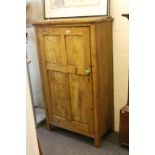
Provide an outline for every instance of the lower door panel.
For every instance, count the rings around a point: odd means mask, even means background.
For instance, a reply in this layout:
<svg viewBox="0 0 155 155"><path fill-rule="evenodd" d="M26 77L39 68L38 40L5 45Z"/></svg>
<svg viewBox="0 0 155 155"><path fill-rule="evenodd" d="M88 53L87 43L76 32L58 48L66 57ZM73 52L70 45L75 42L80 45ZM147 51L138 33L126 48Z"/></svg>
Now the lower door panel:
<svg viewBox="0 0 155 155"><path fill-rule="evenodd" d="M92 91L91 78L90 76L86 76L74 74L72 74L57 72L50 71L48 75L49 79L50 91L51 95L51 99L52 113L53 111L52 118L52 122L56 122L54 124L67 129L67 128L73 131L77 130L86 134L93 134L94 132L93 110L92 97Z"/></svg>

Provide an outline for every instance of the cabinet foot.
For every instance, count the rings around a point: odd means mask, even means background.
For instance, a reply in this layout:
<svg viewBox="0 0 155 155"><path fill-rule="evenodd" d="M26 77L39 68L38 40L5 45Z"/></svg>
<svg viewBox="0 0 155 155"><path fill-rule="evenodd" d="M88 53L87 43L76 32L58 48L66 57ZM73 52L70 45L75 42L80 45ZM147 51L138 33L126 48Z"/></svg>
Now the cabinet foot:
<svg viewBox="0 0 155 155"><path fill-rule="evenodd" d="M48 130L51 131L49 130L54 130L55 126L54 126L50 124L46 124Z"/></svg>
<svg viewBox="0 0 155 155"><path fill-rule="evenodd" d="M94 145L97 147L100 147L101 143L101 137L95 137L94 141Z"/></svg>
<svg viewBox="0 0 155 155"><path fill-rule="evenodd" d="M51 128L50 124L46 123L46 126L48 130L51 130Z"/></svg>
<svg viewBox="0 0 155 155"><path fill-rule="evenodd" d="M56 127L52 125L50 125L50 130L54 130Z"/></svg>

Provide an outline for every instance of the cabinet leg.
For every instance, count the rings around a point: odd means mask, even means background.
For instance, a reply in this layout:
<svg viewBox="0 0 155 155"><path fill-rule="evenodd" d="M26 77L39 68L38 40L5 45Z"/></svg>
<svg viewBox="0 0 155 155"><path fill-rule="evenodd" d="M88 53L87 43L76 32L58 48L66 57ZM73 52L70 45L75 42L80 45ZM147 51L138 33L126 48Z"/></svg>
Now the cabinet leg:
<svg viewBox="0 0 155 155"><path fill-rule="evenodd" d="M100 147L101 143L101 137L97 136L99 137L95 137L94 141L94 145L97 147Z"/></svg>
<svg viewBox="0 0 155 155"><path fill-rule="evenodd" d="M54 130L55 128L55 126L51 125L50 126L50 130Z"/></svg>
<svg viewBox="0 0 155 155"><path fill-rule="evenodd" d="M112 126L108 131L109 133L113 133L114 132L114 128Z"/></svg>
<svg viewBox="0 0 155 155"><path fill-rule="evenodd" d="M55 126L52 125L48 123L46 123L47 128L50 132L50 130L54 130Z"/></svg>
<svg viewBox="0 0 155 155"><path fill-rule="evenodd" d="M46 126L48 130L51 130L51 127L49 123L46 123Z"/></svg>

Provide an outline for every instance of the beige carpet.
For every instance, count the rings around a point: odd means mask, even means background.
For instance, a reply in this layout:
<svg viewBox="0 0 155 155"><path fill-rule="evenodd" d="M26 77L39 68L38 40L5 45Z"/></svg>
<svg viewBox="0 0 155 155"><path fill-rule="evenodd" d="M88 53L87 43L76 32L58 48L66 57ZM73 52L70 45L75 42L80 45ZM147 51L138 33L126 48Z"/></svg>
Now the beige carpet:
<svg viewBox="0 0 155 155"><path fill-rule="evenodd" d="M103 137L102 142L102 144L100 148L97 148L93 146L93 140L87 137L74 133L58 128L56 128L52 131L48 131L45 126L41 126L43 127L39 127L37 130L38 137L41 144L42 152L43 150L43 155L128 155L129 153L128 149L127 149L120 147L120 145L118 139L118 134L116 133L112 133L107 135Z"/></svg>

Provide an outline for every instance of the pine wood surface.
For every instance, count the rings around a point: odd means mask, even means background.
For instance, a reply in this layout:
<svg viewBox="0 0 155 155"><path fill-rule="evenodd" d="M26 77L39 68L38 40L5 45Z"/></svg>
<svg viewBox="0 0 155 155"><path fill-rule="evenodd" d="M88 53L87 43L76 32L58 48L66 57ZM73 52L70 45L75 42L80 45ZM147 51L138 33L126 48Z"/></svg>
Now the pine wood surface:
<svg viewBox="0 0 155 155"><path fill-rule="evenodd" d="M55 20L51 21L37 22L35 24L36 35L38 47L38 55L42 80L43 91L46 107L47 124L50 128L50 124L57 126L94 138L95 145L98 146L101 144L101 138L109 129L113 127L113 69L112 46L112 18L108 17L103 18L91 18ZM86 21L88 25L85 25Z"/></svg>
<svg viewBox="0 0 155 155"><path fill-rule="evenodd" d="M102 17L90 17L74 18L64 18L56 19L42 20L33 22L33 25L37 26L52 25L50 24L54 25L61 24L59 25L68 24L79 24L83 23L82 24L86 23L90 24L100 22L104 22L114 20L110 17L108 16L104 16Z"/></svg>

